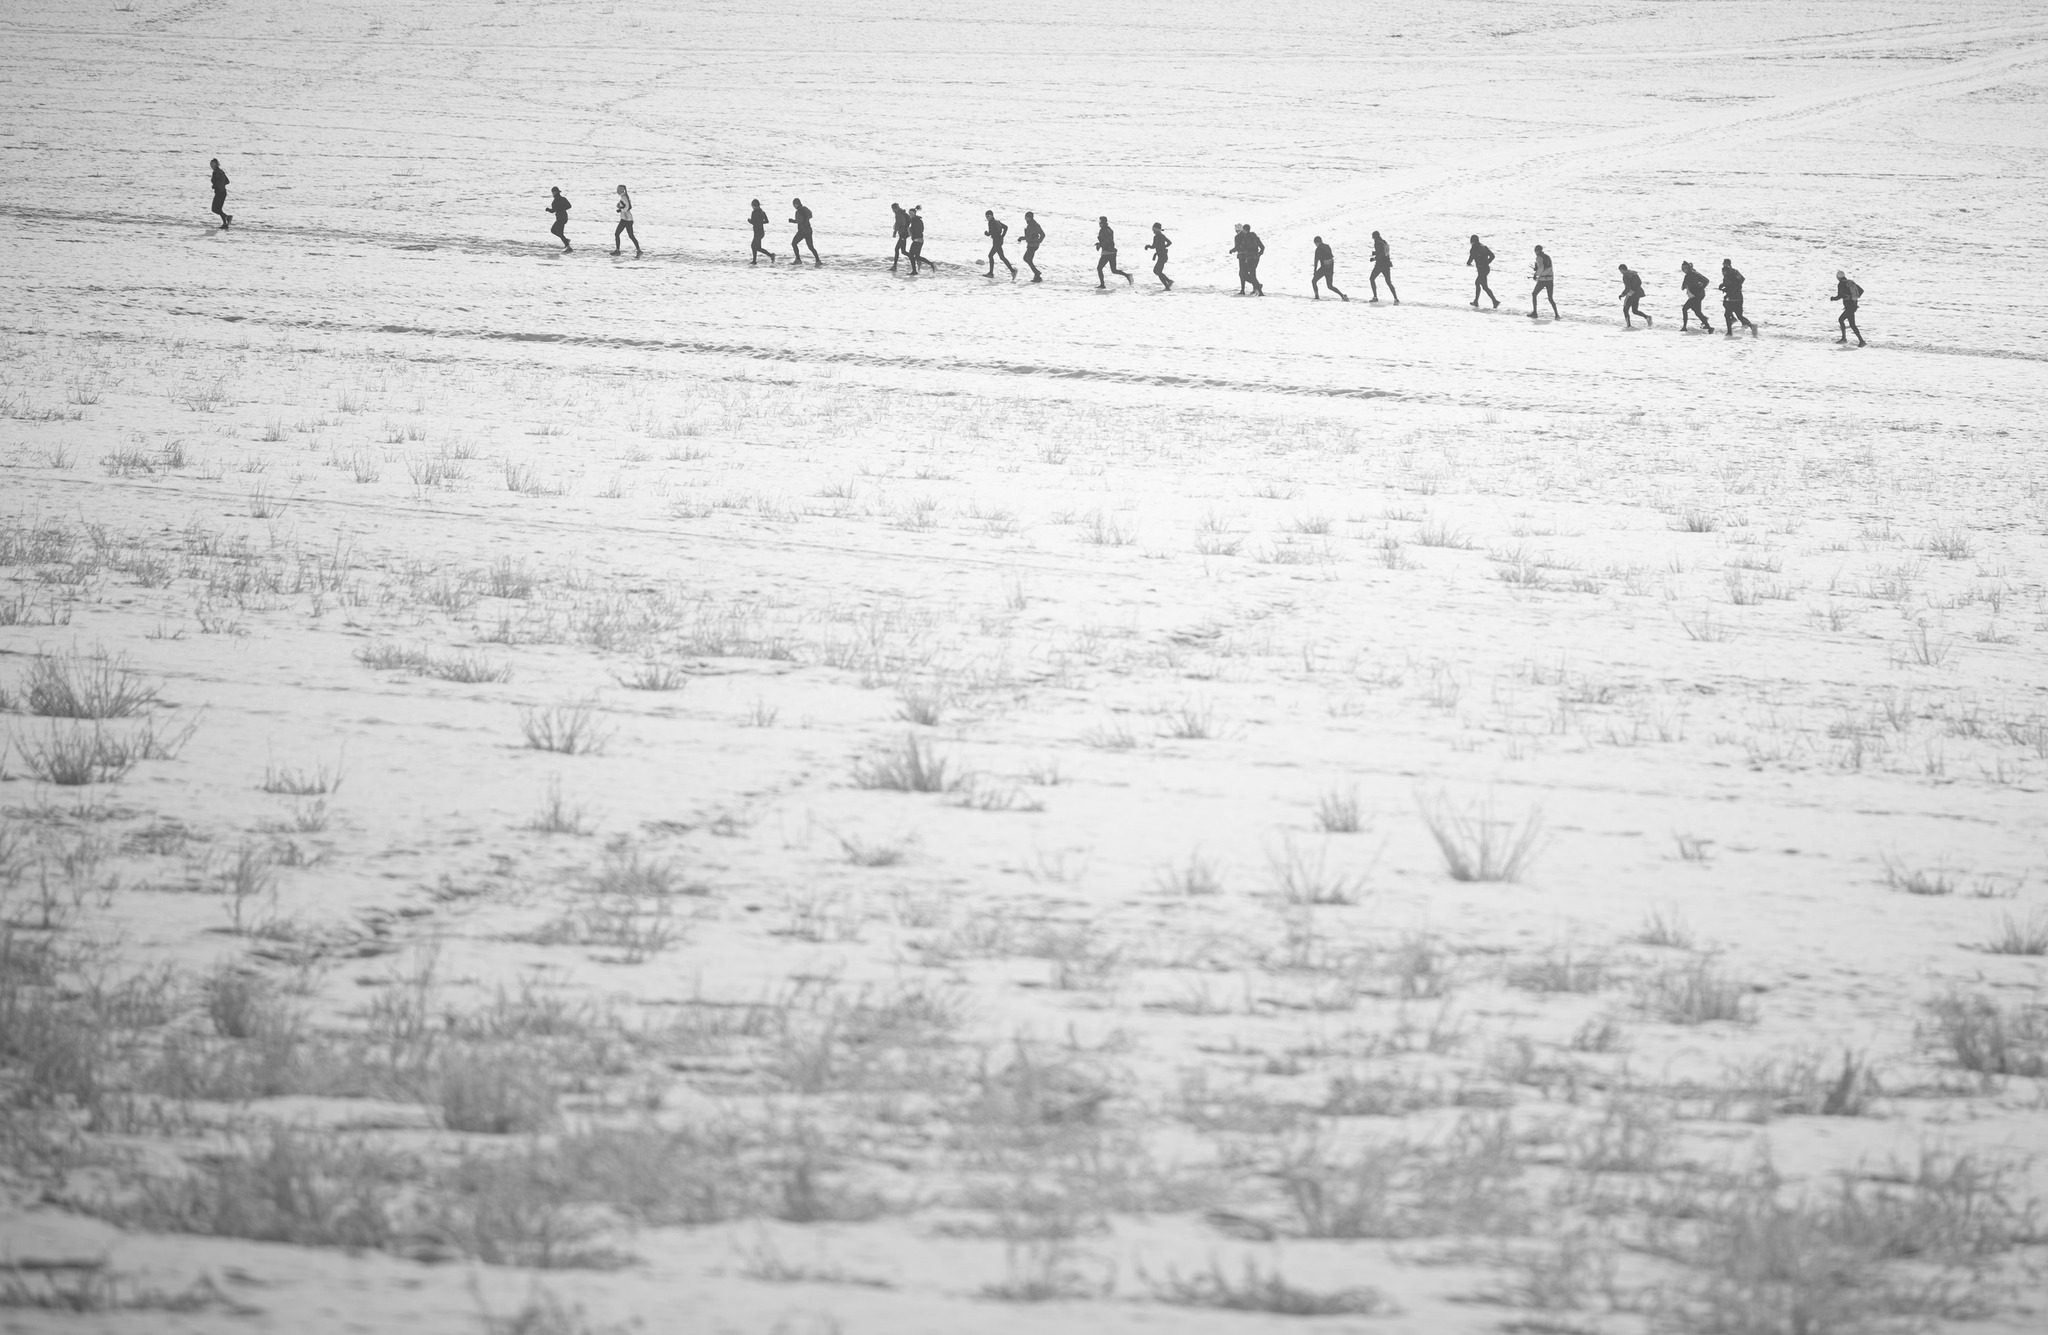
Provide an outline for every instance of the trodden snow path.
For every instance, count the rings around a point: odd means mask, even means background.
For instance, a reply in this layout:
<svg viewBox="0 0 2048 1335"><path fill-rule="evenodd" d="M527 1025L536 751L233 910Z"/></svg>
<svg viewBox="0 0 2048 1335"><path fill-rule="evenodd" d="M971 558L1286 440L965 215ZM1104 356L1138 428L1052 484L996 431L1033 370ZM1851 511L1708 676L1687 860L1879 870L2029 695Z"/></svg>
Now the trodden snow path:
<svg viewBox="0 0 2048 1335"><path fill-rule="evenodd" d="M2002 931L2047 933L2048 322L2033 291L2048 155L2048 24L2032 4L949 5L904 15L866 5L72 5L16 0L0 18L0 128L11 235L0 360L0 1006L45 1021L0 1035L0 1329L39 1329L65 1275L114 1275L86 1319L107 1330L481 1331L546 1290L587 1309L541 1329L833 1332L1296 1330L1287 1301L1333 1303L1328 1328L1398 1332L1744 1329L2033 1328L2041 1246L2015 1203L2048 1189L2041 1076L1970 1070L1938 1018L2011 1010L2016 1060L2048 1064L2041 956L1988 949ZM103 651L155 685L159 748L116 782L50 783L50 747L88 727L50 716L29 683ZM1536 858L1516 883L1453 880L1424 810L1543 822ZM1678 266L1743 268L1760 339L1678 335ZM1044 222L1043 285L981 277L981 210ZM889 274L889 201L923 205L936 274ZM963 787L896 792L879 769L908 734ZM1235 296L1227 241L1240 220L1266 237L1266 299ZM1834 269L1864 283L1867 350L1834 345ZM1525 319L1530 246L1556 256L1562 322ZM1096 291L1090 240L1106 212L1137 284ZM1330 238L1350 303L1307 300L1310 236ZM1403 304L1365 302L1371 228L1392 241ZM790 196L816 209L823 268L787 264ZM1471 311L1467 235L1495 248L1499 311ZM1620 329L1615 264L1643 271L1654 330ZM617 183L632 189L645 259L607 255ZM1828 1217L1841 1173L1912 1208ZM239 1026L218 1002L246 970L279 1019ZM782 264L746 265L746 201L760 197ZM82 1069L53 1039L82 1016L115 1037ZM1152 220L1176 238L1170 296L1139 261ZM606 745L574 756L533 741L582 717ZM549 185L576 201L568 256L546 234ZM232 176L227 233L205 213L208 157ZM331 1182L361 1191L361 1215L313 1219Z"/></svg>

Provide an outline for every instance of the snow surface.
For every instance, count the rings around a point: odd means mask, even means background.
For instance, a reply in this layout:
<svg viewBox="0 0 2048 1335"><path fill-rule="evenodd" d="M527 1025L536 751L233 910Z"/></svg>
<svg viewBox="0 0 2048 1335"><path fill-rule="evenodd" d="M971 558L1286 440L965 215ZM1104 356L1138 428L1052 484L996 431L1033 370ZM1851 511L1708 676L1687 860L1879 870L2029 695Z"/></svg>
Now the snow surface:
<svg viewBox="0 0 2048 1335"><path fill-rule="evenodd" d="M1978 951L1999 920L2048 905L2048 315L2038 297L2048 179L2048 15L2035 3L976 4L277 4L11 1L0 18L0 127L12 237L0 324L0 519L88 532L97 551L169 560L166 577L0 566L0 690L39 652L106 647L157 681L190 744L80 805L22 772L23 715L0 803L16 826L86 824L117 838L175 821L216 852L270 836L292 805L256 790L267 764L345 769L313 866L283 872L274 913L309 930L439 946L441 974L472 998L536 968L574 994L648 1006L765 995L803 973L878 984L938 972L968 995L981 1041L1073 1038L1118 1068L1118 1122L1165 1154L1191 1076L1255 1086L1273 1061L1391 1016L1315 1010L1315 983L1254 962L1284 931L1272 869L1296 854L1363 880L1363 898L1318 917L1340 948L1431 941L1460 960L1460 1022L1555 1053L1589 1016L1620 1015L1638 1077L1671 1082L1792 1053L1866 1052L1897 1092L1874 1118L1688 1123L1689 1153L1764 1147L1797 1179L1937 1147L2035 1156L2048 1148L2039 1079L1964 1091L1922 1038L1927 1001L1953 987L2038 1002L2042 960ZM949 1235L915 1211L869 1222L645 1231L630 1271L546 1275L600 1327L798 1332L1295 1329L1296 1319L1158 1306L1138 1278L1244 1248L1191 1213L1122 1217L1076 1246L1120 1277L1111 1298L1031 1306L976 1296L1007 1273L1000 1240ZM13 1193L0 1251L109 1252L118 1267L177 1280L233 1267L251 1330L470 1330L478 1323L466 1268L202 1238L121 1234ZM1502 987L1494 964L1568 943L1645 973L1662 957L1624 942L1650 912L1679 916L1756 997L1754 1025L1662 1026L1613 996L1550 998ZM640 965L522 939L622 835L707 884L686 940ZM1403 1312L1329 1327L1430 1333L1500 1328L1479 1261L1421 1266L1413 1247L1289 1241L1290 1279L1382 1287ZM131 852L103 921L132 967L241 957L216 895L155 893L189 872ZM1438 801L1542 820L1550 835L1521 884L1453 882L1417 808ZM933 960L937 935L995 919L1082 925L1110 957L1098 986L1055 987L1044 958ZM855 766L915 728L1011 809L856 787ZM1678 335L1678 267L1741 267L1758 339ZM602 755L564 757L521 746L520 709L594 699L616 735ZM980 276L982 209L1046 225L1043 285ZM822 268L745 264L747 200L760 197L786 259L791 196L814 208ZM468 685L369 669L357 655L379 643L482 655L510 680ZM770 1235L785 1254L893 1285L763 1284L735 1258ZM936 274L889 274L889 202L923 205ZM345 595L234 586L227 568L345 568ZM1266 238L1265 300L1236 296L1226 247L1239 220ZM1532 245L1554 255L1562 322L1523 317ZM526 829L552 781L596 828L583 840ZM1863 283L1865 350L1835 344L1835 269ZM1095 215L1111 217L1136 284L1094 288ZM1311 236L1332 241L1349 303L1306 301ZM1899 894L1886 869L1934 869L2002 899ZM1403 304L1365 302L1372 228L1392 242ZM1500 311L1472 312L1466 236L1493 246ZM221 1330L220 1311L98 1317L106 1330ZM1619 327L1617 262L1643 271L1654 331ZM631 187L644 259L606 254L617 183ZM1356 788L1368 831L1323 836L1317 798ZM323 1015L360 1015L369 964L326 976ZM1173 293L1159 292L1141 247L1155 219L1175 238ZM627 691L617 679L652 660L690 673L681 694ZM230 232L206 215L208 157L232 175ZM549 185L575 200L569 256L546 235ZM535 577L532 597L493 597L486 571L503 560ZM1219 894L1165 891L1192 856L1214 862ZM492 1306L516 1306L529 1275L480 1269ZM854 866L845 841L902 846L900 866ZM710 1095L673 1071L657 1100L685 1112ZM898 717L915 691L945 700L936 728ZM1330 1071L1261 1085L1315 1102ZM2039 1298L1977 1327L2030 1330ZM49 1315L0 1310L0 1330L43 1329Z"/></svg>

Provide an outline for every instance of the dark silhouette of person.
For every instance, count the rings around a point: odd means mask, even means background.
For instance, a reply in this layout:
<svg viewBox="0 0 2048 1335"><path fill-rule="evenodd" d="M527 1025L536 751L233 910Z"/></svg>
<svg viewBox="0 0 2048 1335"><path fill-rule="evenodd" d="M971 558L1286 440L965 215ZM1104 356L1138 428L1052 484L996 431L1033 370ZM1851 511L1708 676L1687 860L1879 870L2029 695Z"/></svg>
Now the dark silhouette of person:
<svg viewBox="0 0 2048 1335"><path fill-rule="evenodd" d="M1154 274L1163 285L1164 289L1170 291L1174 284L1165 271L1168 260L1168 254L1172 244L1164 232L1162 224L1155 222L1152 226L1152 239L1145 248L1155 253Z"/></svg>
<svg viewBox="0 0 2048 1335"><path fill-rule="evenodd" d="M793 260L800 266L803 248L808 247L812 256L814 267L822 267L815 245L812 222L814 214L797 198L792 198L794 214L789 220L796 228L792 241Z"/></svg>
<svg viewBox="0 0 2048 1335"><path fill-rule="evenodd" d="M1753 338L1758 335L1757 326L1745 318L1743 288L1746 280L1742 274L1733 267L1730 259L1724 258L1721 268L1721 281L1718 287L1723 294L1724 319L1726 323L1725 337L1732 337L1735 324L1739 322L1750 331Z"/></svg>
<svg viewBox="0 0 2048 1335"><path fill-rule="evenodd" d="M906 254L910 227L908 212L899 205L892 202L894 247L892 256L891 271L896 272L900 261Z"/></svg>
<svg viewBox="0 0 2048 1335"><path fill-rule="evenodd" d="M1698 328L1703 332L1711 332L1711 324L1704 315L1702 303L1707 287L1707 278L1688 262L1681 263L1682 286L1686 299L1681 311L1681 331L1686 332L1692 327L1689 323L1690 317L1697 316L1699 321Z"/></svg>
<svg viewBox="0 0 2048 1335"><path fill-rule="evenodd" d="M1321 236L1314 236L1313 241L1312 280L1312 299L1320 300L1318 285L1326 286L1347 303L1349 298L1334 284L1334 252Z"/></svg>
<svg viewBox="0 0 2048 1335"><path fill-rule="evenodd" d="M1467 265L1476 269L1474 296L1471 306L1478 308L1480 294L1484 293L1492 302L1493 308L1497 309L1500 304L1497 297L1491 292L1488 280L1490 269L1495 257L1494 252L1484 245L1476 233L1470 237Z"/></svg>
<svg viewBox="0 0 2048 1335"><path fill-rule="evenodd" d="M621 253L619 242L621 235L632 240L635 247L636 258L643 254L634 229L633 211L630 197L625 185L621 184L617 188L618 199L616 205L618 221L615 227L614 246L611 252L615 256Z"/></svg>
<svg viewBox="0 0 2048 1335"><path fill-rule="evenodd" d="M1838 329L1842 331L1837 343L1846 343L1848 334L1854 332L1859 347L1867 345L1856 323L1855 315L1864 289L1841 270L1837 270L1838 283L1836 293L1832 300L1842 303L1842 310L1838 319Z"/></svg>
<svg viewBox="0 0 2048 1335"><path fill-rule="evenodd" d="M935 264L922 258L922 252L925 234L925 223L921 215L921 206L912 206L908 213L908 243L907 255L911 262L913 276L919 273L921 267L936 268Z"/></svg>
<svg viewBox="0 0 2048 1335"><path fill-rule="evenodd" d="M1539 319L1537 302L1539 297L1547 297L1554 320L1560 318L1554 299L1554 265L1542 246L1536 245L1534 251L1531 273L1533 282L1531 310L1528 314L1531 319Z"/></svg>
<svg viewBox="0 0 2048 1335"><path fill-rule="evenodd" d="M1107 287L1103 277L1104 271L1125 277L1128 283L1134 285L1134 278L1117 267L1117 248L1114 233L1105 214L1098 217L1098 233L1096 245L1099 255L1097 270L1099 288Z"/></svg>
<svg viewBox="0 0 2048 1335"><path fill-rule="evenodd" d="M555 214L555 220L550 229L551 233L561 240L564 253L573 249L566 235L566 228L572 203L560 192L559 187L551 187L552 195L550 203L543 210Z"/></svg>
<svg viewBox="0 0 2048 1335"><path fill-rule="evenodd" d="M1648 327L1652 325L1651 317L1639 308L1644 295L1644 289L1640 275L1624 263L1618 267L1622 278L1621 304L1626 328L1633 328L1632 315L1641 315Z"/></svg>
<svg viewBox="0 0 2048 1335"><path fill-rule="evenodd" d="M1045 238L1045 233L1032 212L1028 210L1024 214L1023 239L1025 248L1021 258L1026 266L1032 270L1034 283L1042 282L1042 275L1035 263L1035 257L1040 245Z"/></svg>
<svg viewBox="0 0 2048 1335"><path fill-rule="evenodd" d="M750 253L750 267L758 264L759 257L766 256L773 265L777 260L777 254L764 246L765 230L770 220L757 197L751 201L751 212L748 220L752 229L752 237Z"/></svg>
<svg viewBox="0 0 2048 1335"><path fill-rule="evenodd" d="M991 242L988 258L987 276L993 278L993 264L999 259L1004 263L1012 280L1016 278L1016 268L1008 259L1004 251L1004 242L1009 229L1006 224L995 218L991 210L985 210L985 217L987 225L985 232Z"/></svg>
<svg viewBox="0 0 2048 1335"><path fill-rule="evenodd" d="M226 212L224 208L230 181L216 157L210 160L211 172L212 200L210 212L221 218L220 230L229 229L233 215Z"/></svg>
<svg viewBox="0 0 2048 1335"><path fill-rule="evenodd" d="M1373 262L1369 278L1372 288L1371 302L1378 303L1377 282L1383 276L1388 283L1390 295L1396 305L1401 303L1391 275L1392 263L1389 245L1376 229L1373 233Z"/></svg>
<svg viewBox="0 0 2048 1335"><path fill-rule="evenodd" d="M1237 224L1230 252L1237 255L1240 279L1240 295L1245 295L1248 285L1256 295L1263 295L1263 289L1256 272L1258 261L1264 250L1263 244L1248 224Z"/></svg>

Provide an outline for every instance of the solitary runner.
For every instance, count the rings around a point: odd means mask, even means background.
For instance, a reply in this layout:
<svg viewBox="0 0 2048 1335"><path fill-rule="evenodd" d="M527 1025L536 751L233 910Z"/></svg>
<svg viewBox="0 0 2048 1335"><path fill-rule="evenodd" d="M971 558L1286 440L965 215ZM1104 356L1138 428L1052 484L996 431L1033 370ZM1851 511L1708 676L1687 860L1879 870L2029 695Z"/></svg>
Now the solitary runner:
<svg viewBox="0 0 2048 1335"><path fill-rule="evenodd" d="M1152 239L1145 248L1155 253L1154 274L1168 291L1172 290L1173 282L1165 273L1171 242L1164 232L1162 224L1155 222L1152 226Z"/></svg>
<svg viewBox="0 0 2048 1335"><path fill-rule="evenodd" d="M564 253L573 249L566 235L566 228L572 203L560 192L559 187L551 187L552 195L551 201L543 210L555 214L555 221L549 230L561 241Z"/></svg>
<svg viewBox="0 0 2048 1335"><path fill-rule="evenodd" d="M632 240L635 247L636 258L641 257L642 253L634 228L632 203L626 185L620 184L617 188L618 199L616 205L618 221L615 227L614 246L611 252L615 256L621 253L619 242L621 235Z"/></svg>
<svg viewBox="0 0 2048 1335"><path fill-rule="evenodd" d="M906 256L909 232L909 213L899 205L892 202L894 248L892 256L891 271L896 273L900 260Z"/></svg>
<svg viewBox="0 0 2048 1335"><path fill-rule="evenodd" d="M1240 276L1240 296L1245 295L1250 282L1249 249L1246 238L1250 226L1241 223L1236 225L1230 252L1236 257Z"/></svg>
<svg viewBox="0 0 2048 1335"><path fill-rule="evenodd" d="M822 267L816 250L812 227L813 212L801 203L800 198L792 198L794 214L789 220L796 228L792 241L793 261L800 266L802 248L809 247L815 267Z"/></svg>
<svg viewBox="0 0 2048 1335"><path fill-rule="evenodd" d="M1842 332L1837 343L1846 343L1848 334L1854 332L1859 347L1866 345L1854 317L1864 289L1841 270L1837 270L1838 290L1833 299L1842 303L1842 310L1838 320L1838 327Z"/></svg>
<svg viewBox="0 0 2048 1335"><path fill-rule="evenodd" d="M1028 210L1024 213L1024 224L1023 239L1025 248L1022 257L1023 262L1033 273L1032 283L1042 282L1042 275L1035 263L1035 257L1039 247L1045 238L1045 233L1032 212Z"/></svg>
<svg viewBox="0 0 2048 1335"><path fill-rule="evenodd" d="M1319 300L1318 284L1325 286L1347 303L1349 297L1334 285L1334 252L1321 236L1315 236L1313 240L1312 298Z"/></svg>
<svg viewBox="0 0 2048 1335"><path fill-rule="evenodd" d="M1721 281L1718 286L1723 295L1724 319L1726 323L1725 337L1733 337L1733 327L1738 321L1751 332L1753 338L1758 335L1757 326L1746 318L1744 311L1743 287L1746 280L1740 272L1734 269L1731 260L1724 258L1721 269Z"/></svg>
<svg viewBox="0 0 2048 1335"><path fill-rule="evenodd" d="M1491 292L1488 280L1491 265L1495 258L1494 252L1484 245L1477 234L1470 236L1470 247L1467 264L1476 270L1474 296L1470 304L1476 309L1479 305L1479 298L1482 292L1492 301L1493 308L1497 309L1500 304L1497 297Z"/></svg>
<svg viewBox="0 0 2048 1335"><path fill-rule="evenodd" d="M1373 233L1373 262L1369 279L1372 289L1371 302L1378 303L1377 282L1383 276L1388 283L1390 295L1395 304L1401 304L1391 274L1392 265L1389 245L1376 229Z"/></svg>
<svg viewBox="0 0 2048 1335"><path fill-rule="evenodd" d="M993 278L993 264L999 259L1004 263L1012 280L1016 278L1016 268L1008 259L1003 249L1008 230L1008 226L996 218L991 210L985 210L985 217L987 224L985 232L991 242L988 258L987 276Z"/></svg>
<svg viewBox="0 0 2048 1335"><path fill-rule="evenodd" d="M1117 250L1115 236L1106 216L1101 214L1098 219L1098 234L1096 248L1100 254L1097 267L1099 288L1107 287L1103 277L1104 271L1125 277L1128 283L1134 285L1134 278L1117 267Z"/></svg>
<svg viewBox="0 0 2048 1335"><path fill-rule="evenodd" d="M769 258L771 265L777 262L777 254L764 246L765 230L770 221L758 198L751 199L751 211L749 220L752 230L752 237L750 255L750 267L758 264L758 259L763 256Z"/></svg>
<svg viewBox="0 0 2048 1335"><path fill-rule="evenodd" d="M1687 260L1680 265L1683 275L1682 286L1687 298L1681 310L1681 332L1686 332L1691 327L1688 322L1690 316L1698 316L1700 332L1711 332L1711 323L1706 319L1702 307L1703 298L1707 288L1706 276L1693 268Z"/></svg>
<svg viewBox="0 0 2048 1335"><path fill-rule="evenodd" d="M1554 299L1554 265L1542 246L1538 245L1534 247L1534 259L1531 272L1533 282L1531 311L1527 314L1532 320L1539 318L1537 303L1539 297L1547 297L1554 320L1560 318Z"/></svg>
<svg viewBox="0 0 2048 1335"><path fill-rule="evenodd" d="M1648 328L1652 325L1651 317L1640 309L1640 303L1645 293L1640 274L1623 263L1618 267L1622 278L1621 304L1626 328L1633 328L1632 315L1641 315Z"/></svg>
<svg viewBox="0 0 2048 1335"><path fill-rule="evenodd" d="M913 276L919 272L921 267L929 267L935 269L935 264L923 260L922 255L925 233L925 223L921 216L921 206L912 206L908 213L908 234L909 242L907 255L911 262Z"/></svg>
<svg viewBox="0 0 2048 1335"><path fill-rule="evenodd" d="M212 200L210 212L221 218L220 230L228 230L233 215L226 212L224 207L230 182L218 159L210 159L211 172Z"/></svg>

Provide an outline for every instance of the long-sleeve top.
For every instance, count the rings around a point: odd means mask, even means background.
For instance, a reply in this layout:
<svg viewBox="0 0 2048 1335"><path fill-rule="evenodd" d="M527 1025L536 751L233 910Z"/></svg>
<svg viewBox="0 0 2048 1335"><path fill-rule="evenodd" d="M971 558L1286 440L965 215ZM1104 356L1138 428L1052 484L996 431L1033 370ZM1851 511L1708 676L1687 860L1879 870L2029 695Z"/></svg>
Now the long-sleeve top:
<svg viewBox="0 0 2048 1335"><path fill-rule="evenodd" d="M1334 253L1332 247L1325 241L1316 245L1313 252L1313 266L1316 271L1329 271L1334 269Z"/></svg>
<svg viewBox="0 0 2048 1335"><path fill-rule="evenodd" d="M1621 296L1626 297L1641 297L1644 292L1641 276L1638 272L1624 268L1622 277L1623 285Z"/></svg>
<svg viewBox="0 0 2048 1335"><path fill-rule="evenodd" d="M1469 251L1467 264L1471 267L1475 267L1483 272L1489 269L1495 258L1494 252L1479 242L1474 242Z"/></svg>
<svg viewBox="0 0 2048 1335"><path fill-rule="evenodd" d="M999 220L991 219L985 233L991 240L993 246L1002 246L1008 232L1008 226Z"/></svg>
<svg viewBox="0 0 2048 1335"><path fill-rule="evenodd" d="M555 214L561 220L565 223L571 208L571 201L565 196L556 194L544 209Z"/></svg>
<svg viewBox="0 0 2048 1335"><path fill-rule="evenodd" d="M1731 266L1722 269L1722 280L1719 286L1729 300L1741 300L1745 277Z"/></svg>
<svg viewBox="0 0 2048 1335"><path fill-rule="evenodd" d="M1147 250L1155 251L1161 259L1165 258L1172 244L1170 240L1163 231L1158 231L1153 234L1153 240L1146 246Z"/></svg>
<svg viewBox="0 0 2048 1335"><path fill-rule="evenodd" d="M1023 240L1027 247L1036 246L1044 240L1046 234L1035 218L1027 221L1023 234Z"/></svg>
<svg viewBox="0 0 2048 1335"><path fill-rule="evenodd" d="M620 221L628 223L633 222L633 213L631 201L629 196L621 195L618 199L615 207Z"/></svg>
<svg viewBox="0 0 2048 1335"><path fill-rule="evenodd" d="M1683 281L1682 286L1690 299L1696 300L1702 297L1707 288L1706 276L1698 270L1692 270L1687 273Z"/></svg>
<svg viewBox="0 0 2048 1335"><path fill-rule="evenodd" d="M211 170L211 185L216 190L225 190L231 182L223 169L216 166Z"/></svg>
<svg viewBox="0 0 2048 1335"><path fill-rule="evenodd" d="M1843 302L1845 307L1854 308L1860 299L1862 289L1852 280L1844 276L1838 280L1837 292L1832 300Z"/></svg>
<svg viewBox="0 0 2048 1335"><path fill-rule="evenodd" d="M1389 245L1383 238L1375 240L1373 250L1374 265L1380 266L1391 267L1391 258Z"/></svg>
<svg viewBox="0 0 2048 1335"><path fill-rule="evenodd" d="M764 209L757 207L751 211L748 222L757 229L765 228L770 220Z"/></svg>
<svg viewBox="0 0 2048 1335"><path fill-rule="evenodd" d="M1532 264L1531 274L1534 279L1539 282L1553 281L1554 271L1551 259L1546 253L1538 256Z"/></svg>
<svg viewBox="0 0 2048 1335"><path fill-rule="evenodd" d="M1112 253L1116 250L1115 233L1108 223L1099 225L1096 248L1107 253Z"/></svg>
<svg viewBox="0 0 2048 1335"><path fill-rule="evenodd" d="M795 214L789 221L795 224L800 232L809 232L811 225L812 211L805 207L799 206L796 210Z"/></svg>

